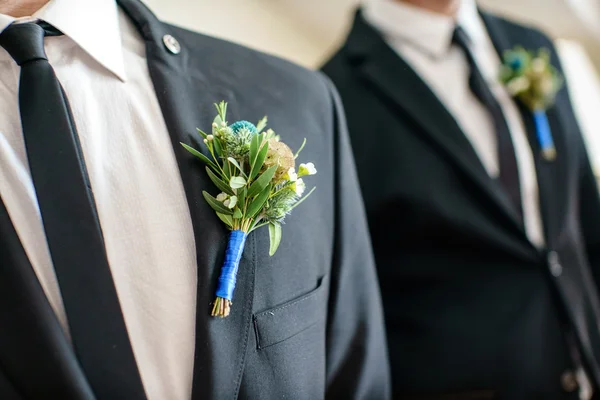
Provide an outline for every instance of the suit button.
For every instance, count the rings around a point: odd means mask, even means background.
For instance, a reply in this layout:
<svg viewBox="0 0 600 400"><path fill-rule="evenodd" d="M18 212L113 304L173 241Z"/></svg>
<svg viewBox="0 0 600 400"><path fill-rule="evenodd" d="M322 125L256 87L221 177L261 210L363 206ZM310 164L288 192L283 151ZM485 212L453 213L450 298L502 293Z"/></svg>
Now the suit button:
<svg viewBox="0 0 600 400"><path fill-rule="evenodd" d="M565 371L561 376L561 384L563 389L567 392L573 392L578 389L578 384L577 379L575 375L572 371Z"/></svg>
<svg viewBox="0 0 600 400"><path fill-rule="evenodd" d="M165 46L171 53L176 55L180 53L181 51L181 47L179 42L172 36L167 34L163 36L163 42Z"/></svg>
<svg viewBox="0 0 600 400"><path fill-rule="evenodd" d="M561 266L560 261L558 255L555 251L550 251L547 258L551 274L555 277L558 277L562 275L563 269L562 264Z"/></svg>

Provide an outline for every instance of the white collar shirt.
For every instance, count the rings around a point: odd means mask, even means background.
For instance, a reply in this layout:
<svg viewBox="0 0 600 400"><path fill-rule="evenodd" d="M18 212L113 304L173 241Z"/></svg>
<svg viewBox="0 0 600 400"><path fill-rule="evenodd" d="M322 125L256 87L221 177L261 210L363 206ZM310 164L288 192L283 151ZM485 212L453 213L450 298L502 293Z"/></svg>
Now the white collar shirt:
<svg viewBox="0 0 600 400"><path fill-rule="evenodd" d="M195 318L197 279L195 245L189 210L171 142L148 70L144 41L114 0L52 0L31 17L18 19L0 13L0 33L12 23L40 20L48 22L63 32L65 36L45 38L45 50L70 102L96 202L110 266L134 353L149 400L183 400L191 397L195 336ZM18 107L18 84L20 69L5 50L0 47L0 183L0 194L25 251L54 311L68 335L68 324L47 244L34 188L29 171Z"/></svg>

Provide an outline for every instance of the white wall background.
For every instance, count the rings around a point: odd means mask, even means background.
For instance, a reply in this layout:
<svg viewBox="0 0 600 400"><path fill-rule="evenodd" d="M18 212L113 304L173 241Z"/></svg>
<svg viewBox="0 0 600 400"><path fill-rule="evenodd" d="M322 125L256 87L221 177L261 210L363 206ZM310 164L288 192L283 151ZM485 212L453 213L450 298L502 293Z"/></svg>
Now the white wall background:
<svg viewBox="0 0 600 400"><path fill-rule="evenodd" d="M250 47L288 59L310 68L317 68L343 42L359 0L145 0L152 10L162 19L187 28L240 43ZM541 28L556 39L580 122L585 135L596 168L600 173L600 82L597 71L600 71L600 0L478 0L480 5L484 8Z"/></svg>

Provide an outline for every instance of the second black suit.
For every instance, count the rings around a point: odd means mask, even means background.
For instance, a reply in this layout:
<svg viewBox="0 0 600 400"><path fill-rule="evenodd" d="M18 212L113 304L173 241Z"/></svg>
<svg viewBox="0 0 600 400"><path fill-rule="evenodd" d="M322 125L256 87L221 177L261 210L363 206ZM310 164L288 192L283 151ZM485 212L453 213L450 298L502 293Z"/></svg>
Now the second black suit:
<svg viewBox="0 0 600 400"><path fill-rule="evenodd" d="M346 111L373 242L384 301L395 397L423 399L577 399L577 390L565 391L565 373L576 368L564 335L570 332L594 385L600 383L599 307L596 284L600 271L600 202L595 180L566 88L562 88L548 114L558 153L556 160L548 163L541 157L530 113L520 107L535 161L546 245L541 251L532 245L497 181L490 177L457 122L407 62L397 55L359 13L345 46L323 67L340 91ZM529 49L550 48L554 65L561 70L552 42L537 31L483 13L485 25L499 54L518 45Z"/></svg>

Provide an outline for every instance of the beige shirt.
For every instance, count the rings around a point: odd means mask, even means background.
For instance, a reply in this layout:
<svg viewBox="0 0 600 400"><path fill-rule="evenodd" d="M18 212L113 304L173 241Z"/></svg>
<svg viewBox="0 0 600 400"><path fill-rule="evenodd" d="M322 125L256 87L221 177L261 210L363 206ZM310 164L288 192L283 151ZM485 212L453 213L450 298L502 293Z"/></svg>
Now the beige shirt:
<svg viewBox="0 0 600 400"><path fill-rule="evenodd" d="M148 71L143 40L113 0L52 0L33 18L45 20L63 32L64 36L46 38L45 46L48 57L70 101L96 201L111 270L144 386L150 400L183 400L191 397L195 334L195 313L197 280L194 239L188 206L169 136ZM0 48L0 180L0 195L41 284L64 329L68 332L67 321L48 248L26 156L17 101L20 69L4 49ZM13 18L0 14L0 33L12 22Z"/></svg>
<svg viewBox="0 0 600 400"><path fill-rule="evenodd" d="M453 116L472 145L490 176L499 177L499 164L497 148L497 139L492 119L488 111L471 91L468 83L470 71L468 62L461 48L451 45L453 32L457 23L466 31L472 42L471 51L482 74L487 81L502 109L511 133L518 165L525 225L528 238L537 247L544 246L544 238L535 165L523 122L514 101L498 80L501 61L488 35L484 24L480 17L474 0L463 0L456 19L419 8L394 0L367 0L364 6L365 19L380 31L389 45L406 60L427 84Z"/></svg>

